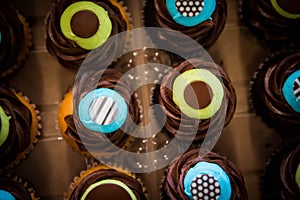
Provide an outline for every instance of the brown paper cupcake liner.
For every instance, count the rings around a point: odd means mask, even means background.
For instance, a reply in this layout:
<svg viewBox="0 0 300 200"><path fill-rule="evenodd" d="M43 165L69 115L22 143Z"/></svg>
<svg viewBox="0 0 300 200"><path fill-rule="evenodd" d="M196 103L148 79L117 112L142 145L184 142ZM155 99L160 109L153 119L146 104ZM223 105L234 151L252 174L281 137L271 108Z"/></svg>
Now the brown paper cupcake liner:
<svg viewBox="0 0 300 200"><path fill-rule="evenodd" d="M11 90L17 97L30 111L32 115L31 135L30 144L25 150L18 154L18 155L15 159L11 164L4 168L4 170L7 170L14 167L19 164L20 164L21 161L26 159L28 154L33 150L35 145L37 144L38 140L41 135L41 128L42 130L41 120L40 111L37 109L35 104L31 103L30 99L26 96L25 96L20 92L16 92L16 90L15 89L11 89Z"/></svg>
<svg viewBox="0 0 300 200"><path fill-rule="evenodd" d="M127 170L116 164L103 165L97 161L93 160L90 160L87 164L86 168L87 169L80 172L79 176L74 177L73 182L69 185L67 193L65 193L64 199L69 199L73 191L78 185L87 175L91 174L96 171L103 169L103 170L112 169L113 169L128 176L133 178L139 182L142 187L143 191L148 200L148 195L147 190L141 178L132 173L131 173Z"/></svg>

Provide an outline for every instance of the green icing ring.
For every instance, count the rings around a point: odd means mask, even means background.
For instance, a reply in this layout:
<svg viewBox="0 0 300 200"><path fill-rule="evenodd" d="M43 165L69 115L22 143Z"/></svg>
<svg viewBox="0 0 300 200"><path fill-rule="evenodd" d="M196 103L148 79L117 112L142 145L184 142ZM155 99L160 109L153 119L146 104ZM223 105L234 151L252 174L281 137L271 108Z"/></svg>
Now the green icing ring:
<svg viewBox="0 0 300 200"><path fill-rule="evenodd" d="M278 3L277 4L277 0L271 0L271 3L274 8L278 13L284 17L294 19L300 18L300 14L296 14L290 13L282 9Z"/></svg>
<svg viewBox="0 0 300 200"><path fill-rule="evenodd" d="M296 183L297 184L299 189L300 189L300 162L296 171L295 177Z"/></svg>
<svg viewBox="0 0 300 200"><path fill-rule="evenodd" d="M108 180L103 180L95 183L90 186L89 186L80 199L81 200L85 200L85 199L89 193L90 192L95 188L101 185L106 184L113 184L117 185L121 187L125 190L127 191L130 196L132 200L137 200L136 196L135 195L131 189L125 184L122 182L117 180L107 179Z"/></svg>
<svg viewBox="0 0 300 200"><path fill-rule="evenodd" d="M11 117L6 115L2 107L0 105L0 117L1 121L0 138L0 146L5 142L9 134L9 129L10 125L9 120Z"/></svg>
<svg viewBox="0 0 300 200"><path fill-rule="evenodd" d="M213 74L209 71L204 69L193 69L187 71L180 75L176 78L173 84L173 100L175 103L181 110L184 114L192 118L199 119L207 119L211 117L218 111L221 106L224 93L223 87L219 79ZM207 107L200 109L196 109L189 106L184 97L184 90L187 85L196 81L200 81L204 82L210 86L212 90L212 99L210 103Z"/></svg>
<svg viewBox="0 0 300 200"><path fill-rule="evenodd" d="M109 37L111 33L112 29L112 23L108 15L108 12L102 7L92 2L86 1L81 1L72 4L68 7L66 9L63 13L60 20L60 24L61 30L65 37L75 42L81 47L87 50L91 50L96 48L103 44ZM88 10L94 13L97 17L99 21L99 27L96 33L92 36L88 38L81 38L74 34L71 28L71 20L73 15L78 12L84 10Z"/></svg>

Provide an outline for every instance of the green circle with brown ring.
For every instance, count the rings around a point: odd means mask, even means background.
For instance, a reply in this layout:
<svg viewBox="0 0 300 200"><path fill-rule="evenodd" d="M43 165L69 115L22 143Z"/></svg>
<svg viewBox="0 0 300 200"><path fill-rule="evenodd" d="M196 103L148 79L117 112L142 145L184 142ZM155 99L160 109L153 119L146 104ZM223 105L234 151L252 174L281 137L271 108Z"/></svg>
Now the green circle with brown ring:
<svg viewBox="0 0 300 200"><path fill-rule="evenodd" d="M278 13L284 17L292 19L296 19L300 18L300 13L291 13L286 11L278 4L277 0L271 0L271 3L274 8Z"/></svg>
<svg viewBox="0 0 300 200"><path fill-rule="evenodd" d="M92 2L86 1L82 1L71 4L68 8L67 6L66 10L63 13L60 20L60 24L61 30L65 37L75 42L82 48L87 50L91 50L96 48L106 42L109 37L111 33L112 28L112 24L107 11L102 7ZM90 11L94 13L97 17L99 22L99 26L98 29L94 35L90 37L86 38L80 37L75 34L72 30L71 23L72 17L78 12L83 11L85 10Z"/></svg>

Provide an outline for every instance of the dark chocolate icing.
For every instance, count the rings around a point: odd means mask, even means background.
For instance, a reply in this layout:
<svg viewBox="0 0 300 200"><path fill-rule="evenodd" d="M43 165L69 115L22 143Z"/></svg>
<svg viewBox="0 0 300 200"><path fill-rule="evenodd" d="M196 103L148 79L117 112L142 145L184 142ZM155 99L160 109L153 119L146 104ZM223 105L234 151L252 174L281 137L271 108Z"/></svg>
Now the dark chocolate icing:
<svg viewBox="0 0 300 200"><path fill-rule="evenodd" d="M206 135L209 128L210 132L209 135L214 135L214 131L213 127L221 127L225 126L229 124L234 114L236 106L236 95L235 90L232 85L228 76L224 70L219 66L215 64L205 62L198 59L193 59L194 64L195 62L195 67L188 61L183 62L174 68L175 70L170 71L163 79L160 88L160 93L157 98L158 98L158 102L163 108L167 116L167 120L164 126L167 131L173 135L174 135L180 132L181 136L179 137L184 140L192 140L191 136L195 134L192 127L198 126L198 130L194 140L202 140ZM213 74L220 80L224 90L224 95L226 99L222 104L220 110L215 113L212 118L201 120L200 121L189 117L181 113L179 108L173 100L173 93L165 86L172 87L173 83L177 76L176 72L177 73L182 73L188 70L193 69L198 66L201 66L201 68L209 70ZM225 124L220 124L221 122L220 118L224 113L227 106ZM179 125L183 131L179 131ZM225 106L225 101L227 104Z"/></svg>
<svg viewBox="0 0 300 200"><path fill-rule="evenodd" d="M8 192L17 200L32 200L31 192L32 193L35 191L31 188L26 188L25 184L24 186L21 179L16 177L12 179L8 177L4 176L0 176L0 190L3 190ZM27 185L28 187L28 182Z"/></svg>
<svg viewBox="0 0 300 200"><path fill-rule="evenodd" d="M269 200L274 199L290 200L294 200L299 199L300 194L300 190L296 183L295 178L296 170L300 162L300 147L299 143L297 144L290 144L277 149L269 160L265 168L262 178L262 187L263 199Z"/></svg>
<svg viewBox="0 0 300 200"><path fill-rule="evenodd" d="M2 1L0 3L0 32L2 38L0 44L0 77L6 72L13 67L18 67L15 65L20 65L21 60L18 58L22 52L23 48L26 43L24 36L24 26L20 20L18 15L18 11L12 6Z"/></svg>
<svg viewBox="0 0 300 200"><path fill-rule="evenodd" d="M55 1L49 14L47 18L46 35L46 43L48 51L52 54L56 56L58 60L63 66L71 68L78 69L85 58L90 51L84 49L78 46L75 42L70 40L65 37L61 31L60 24L60 18L65 9L73 3L78 2L75 0L62 0L60 1ZM112 27L111 36L124 31L128 30L127 24L122 15L119 9L115 6L108 0L103 0L99 1L95 0L90 1L93 2L102 7L107 11L110 19L112 23ZM113 44L109 47L111 52L117 51L124 44Z"/></svg>
<svg viewBox="0 0 300 200"><path fill-rule="evenodd" d="M175 200L179 199L186 200L190 199L185 195L184 188L184 180L185 176L190 169L199 162L203 161L216 164L220 166L227 174L230 180L232 193L231 196L231 200L244 200L248 199L244 179L240 171L237 169L233 163L222 156L212 152L208 153L204 158L199 157L199 149L194 149L185 153L179 157L174 160L169 166L163 184L163 199L168 199Z"/></svg>
<svg viewBox="0 0 300 200"><path fill-rule="evenodd" d="M97 17L93 12L87 10L83 10L74 14L71 20L71 28L74 34L80 37L84 38L88 38L92 36L97 32L99 25L99 21ZM82 27L84 26L85 28L83 29ZM88 21L89 23L86 22Z"/></svg>
<svg viewBox="0 0 300 200"><path fill-rule="evenodd" d="M166 4L166 0L150 0L146 2L145 12L144 10L145 25L149 27L160 27L173 30L178 31L190 37L206 48L210 47L217 39L221 33L224 27L226 21L227 15L227 5L226 0L216 0L216 8L210 19L192 27L187 27L176 23L171 16L168 11ZM182 50L183 52L190 51L188 52L195 50L193 45L186 43L188 42L182 43L180 42L181 38L175 31L172 35L171 31L169 35L152 35L155 42L166 42L167 44Z"/></svg>
<svg viewBox="0 0 300 200"><path fill-rule="evenodd" d="M107 88L112 89L118 92L125 100L127 102L129 113L125 122L122 127L114 132L105 135L101 133L95 132L88 130L79 122L75 122L82 130L80 136L76 129L73 116L71 115L65 117L65 120L68 125L68 127L65 133L69 138L75 141L80 151L87 151L85 146L86 145L89 145L89 149L99 150L102 152L109 149L114 145L115 145L121 148L128 140L130 137L127 133L131 133L132 129L132 125L129 121L129 116L134 123L138 124L140 120L140 115L139 111L138 104L135 97L130 95L128 88L130 84L126 81L121 82L118 80L122 77L122 73L116 70L111 69L107 69L102 75L96 87L97 88ZM101 139L103 141L104 137L106 137L114 144L101 143ZM85 145L82 142L82 138L85 141Z"/></svg>
<svg viewBox="0 0 300 200"><path fill-rule="evenodd" d="M285 101L282 91L283 86L286 79L294 72L300 69L300 53L298 52L296 53L284 53L278 54L269 59L263 63L261 67L256 74L252 82L251 89L251 97L253 105L257 114L261 116L262 118L269 126L274 127L286 133L299 133L300 121L300 114L293 110L291 106Z"/></svg>
<svg viewBox="0 0 300 200"><path fill-rule="evenodd" d="M11 91L5 88L0 86L0 105L3 109L7 116L11 117L9 121L10 122L9 133L8 137L5 141L0 147L0 168L6 167L14 162L18 155L29 147L31 139L31 134L32 116L30 110L23 104L19 100Z"/></svg>
<svg viewBox="0 0 300 200"><path fill-rule="evenodd" d="M292 19L284 17L277 12L272 5L270 0L242 0L242 15L244 23L250 28L250 30L254 32L258 37L263 38L269 41L273 44L279 43L296 42L300 40L300 33L299 35L300 27L300 19ZM290 4L290 1L284 1L284 4ZM299 10L299 3L297 0L297 6Z"/></svg>
<svg viewBox="0 0 300 200"><path fill-rule="evenodd" d="M72 200L76 200L80 199L89 186L100 181L109 179L112 180L116 180L121 182L127 185L132 191L138 200L144 200L146 199L142 186L139 182L139 181L130 176L112 169L100 169L98 170L88 174L87 176L83 178L73 190L71 194L69 199ZM115 192L111 186L109 193L115 193ZM98 194L98 198L102 197L102 193ZM120 199L127 199L125 195L124 197ZM102 198L105 199L115 199L113 198Z"/></svg>

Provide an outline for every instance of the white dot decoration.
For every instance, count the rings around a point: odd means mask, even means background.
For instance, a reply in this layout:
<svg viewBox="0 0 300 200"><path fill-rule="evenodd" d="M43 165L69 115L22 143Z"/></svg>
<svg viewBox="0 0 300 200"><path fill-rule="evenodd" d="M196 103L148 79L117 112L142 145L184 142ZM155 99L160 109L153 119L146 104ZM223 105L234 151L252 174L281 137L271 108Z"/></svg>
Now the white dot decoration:
<svg viewBox="0 0 300 200"><path fill-rule="evenodd" d="M177 9L183 16L188 17L194 17L198 15L203 10L204 4L204 0L176 0L176 7Z"/></svg>
<svg viewBox="0 0 300 200"><path fill-rule="evenodd" d="M206 174L200 174L193 179L190 190L192 195L192 198L195 200L218 200L220 195L220 185L218 181L212 175Z"/></svg>

